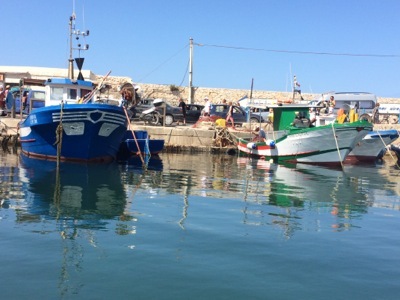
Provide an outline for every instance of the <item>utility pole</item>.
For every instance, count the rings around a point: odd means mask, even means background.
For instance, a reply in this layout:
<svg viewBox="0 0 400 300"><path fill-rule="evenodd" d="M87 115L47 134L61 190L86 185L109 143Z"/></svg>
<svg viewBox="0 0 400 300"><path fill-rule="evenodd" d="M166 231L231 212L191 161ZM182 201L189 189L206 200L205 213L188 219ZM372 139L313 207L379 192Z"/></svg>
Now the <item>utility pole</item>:
<svg viewBox="0 0 400 300"><path fill-rule="evenodd" d="M190 48L189 65L189 93L188 100L189 104L193 104L193 88L192 83L193 83L192 79L193 73L193 58L192 60L193 54L193 40L194 39L190 38Z"/></svg>

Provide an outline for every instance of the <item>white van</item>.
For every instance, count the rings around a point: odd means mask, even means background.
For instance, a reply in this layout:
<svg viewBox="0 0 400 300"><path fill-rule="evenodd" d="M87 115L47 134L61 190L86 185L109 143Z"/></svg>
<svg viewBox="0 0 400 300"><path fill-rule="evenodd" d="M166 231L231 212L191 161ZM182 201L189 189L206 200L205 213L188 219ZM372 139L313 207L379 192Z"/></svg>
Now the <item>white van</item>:
<svg viewBox="0 0 400 300"><path fill-rule="evenodd" d="M366 92L329 92L322 95L319 99L319 105L323 101L329 101L330 97L333 96L335 101L334 114L336 114L338 110L342 108L346 111L348 111L351 109L355 109L360 117L364 115L368 115L371 116L374 108L375 108L377 102L377 98L375 94L370 93Z"/></svg>

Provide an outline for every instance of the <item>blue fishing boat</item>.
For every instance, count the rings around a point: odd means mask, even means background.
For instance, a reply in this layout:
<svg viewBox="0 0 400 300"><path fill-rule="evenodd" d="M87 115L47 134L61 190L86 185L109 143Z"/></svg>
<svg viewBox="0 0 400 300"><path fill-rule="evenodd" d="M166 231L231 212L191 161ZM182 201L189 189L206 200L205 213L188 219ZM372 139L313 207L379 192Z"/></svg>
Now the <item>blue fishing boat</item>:
<svg viewBox="0 0 400 300"><path fill-rule="evenodd" d="M87 37L90 31L75 30L75 12L69 19L70 54L68 72L68 78L51 78L45 81L44 85L45 89L44 105L31 110L25 120L21 121L19 125L20 140L22 152L25 156L60 161L93 162L103 162L115 160L121 142L126 132L129 118L126 107L131 103L127 101L122 101L112 104L102 101L96 101L105 81L111 70L96 87L93 82L84 79L81 71L84 59L80 57L75 59L80 74L74 80L73 63L73 50L88 50L89 46L78 44L76 48L71 44L74 40L79 41L80 36ZM25 81L21 80L21 88Z"/></svg>
<svg viewBox="0 0 400 300"><path fill-rule="evenodd" d="M98 162L110 161L115 159L121 142L126 132L128 122L125 107L101 103L96 105L88 96L82 104L78 102L86 96L94 94L94 86L92 82L81 80L74 80L66 78L55 78L45 81L45 107L33 109L25 120L20 123L20 138L22 153L30 157L49 159L59 159L63 161Z"/></svg>

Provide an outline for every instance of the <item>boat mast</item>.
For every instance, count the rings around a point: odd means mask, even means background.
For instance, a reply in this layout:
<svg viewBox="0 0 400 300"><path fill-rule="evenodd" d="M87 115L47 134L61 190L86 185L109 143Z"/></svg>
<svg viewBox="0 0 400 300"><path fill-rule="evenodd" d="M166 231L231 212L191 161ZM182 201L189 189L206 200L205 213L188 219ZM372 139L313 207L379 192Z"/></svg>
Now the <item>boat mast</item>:
<svg viewBox="0 0 400 300"><path fill-rule="evenodd" d="M74 79L74 68L73 63L75 59L79 70L79 74L77 79L83 80L83 77L81 71L84 62L84 58L79 57L74 59L73 56L73 50L78 50L80 55L80 51L86 50L90 49L88 44L82 45L79 41L79 35L84 37L89 36L89 30L83 31L75 30L75 22L76 18L75 9L75 3L73 0L73 12L69 20L69 48L68 71L68 78ZM77 48L73 48L73 36L78 41Z"/></svg>
<svg viewBox="0 0 400 300"><path fill-rule="evenodd" d="M74 63L73 54L72 40L73 24L74 19L75 21L76 16L74 10L71 16L70 15L69 24L69 46L70 50L68 67L68 78L73 79L74 79L74 72L73 61Z"/></svg>

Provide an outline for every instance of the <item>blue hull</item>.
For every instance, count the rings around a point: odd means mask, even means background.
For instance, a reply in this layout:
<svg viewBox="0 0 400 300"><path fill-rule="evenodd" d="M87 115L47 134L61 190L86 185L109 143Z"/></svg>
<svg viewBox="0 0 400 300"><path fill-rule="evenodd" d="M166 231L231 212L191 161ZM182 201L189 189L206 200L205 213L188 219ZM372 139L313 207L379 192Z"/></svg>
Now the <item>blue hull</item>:
<svg viewBox="0 0 400 300"><path fill-rule="evenodd" d="M138 146L137 148L138 145L141 153L153 155L160 153L163 150L164 146L164 140L139 140L138 138L137 142L133 139L129 139L124 142L127 144L127 147L132 154L134 154L138 152Z"/></svg>
<svg viewBox="0 0 400 300"><path fill-rule="evenodd" d="M127 122L126 116L123 108L116 106L104 104L65 104L61 113L61 105L51 106L35 109L20 125L20 139L22 151L27 156L46 159L57 159L57 143L60 139L61 145L60 160L65 161L94 162L110 161L115 159L121 142L126 132ZM58 138L56 133L57 129L60 124L62 124L62 132L61 139Z"/></svg>
<svg viewBox="0 0 400 300"><path fill-rule="evenodd" d="M136 154L140 151L143 155L155 155L159 153L163 150L164 146L164 140L158 139L149 139L147 131L141 130L134 130L134 136L132 132L128 130L125 135L123 141L120 146L120 153L122 154L129 155Z"/></svg>

